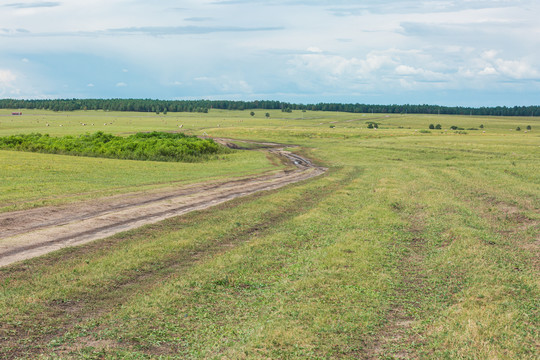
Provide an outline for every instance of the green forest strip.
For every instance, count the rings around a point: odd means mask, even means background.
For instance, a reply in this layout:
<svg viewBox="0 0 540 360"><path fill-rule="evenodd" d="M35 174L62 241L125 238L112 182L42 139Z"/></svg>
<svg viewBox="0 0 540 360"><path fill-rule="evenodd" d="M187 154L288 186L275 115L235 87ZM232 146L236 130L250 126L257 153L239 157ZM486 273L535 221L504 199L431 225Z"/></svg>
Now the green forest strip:
<svg viewBox="0 0 540 360"><path fill-rule="evenodd" d="M188 162L195 162L207 160L219 154L230 153L232 150L218 144L211 139L203 139L178 133L153 132L147 133L139 133L126 137L122 137L102 132L77 136L52 137L47 134L34 133L30 134L0 137L0 149L56 154L107 158L137 160Z"/></svg>
<svg viewBox="0 0 540 360"><path fill-rule="evenodd" d="M424 114L470 115L481 116L540 116L540 106L520 106L508 107L504 106L490 107L478 107L444 106L424 104L390 104L384 105L378 104L354 104L334 103L300 104L268 100L242 101L216 100L164 100L142 99L54 99L34 100L0 99L0 109L37 109L59 111L92 110L148 112L162 113L173 112L198 112L207 113L210 109L233 110L261 109L270 110L281 110L288 113L294 110L327 111L355 113Z"/></svg>

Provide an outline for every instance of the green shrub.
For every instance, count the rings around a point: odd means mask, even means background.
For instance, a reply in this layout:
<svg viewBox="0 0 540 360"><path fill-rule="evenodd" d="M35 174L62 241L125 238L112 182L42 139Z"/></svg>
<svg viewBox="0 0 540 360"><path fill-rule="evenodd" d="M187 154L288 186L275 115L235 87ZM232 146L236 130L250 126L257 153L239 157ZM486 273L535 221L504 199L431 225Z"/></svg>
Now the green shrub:
<svg viewBox="0 0 540 360"><path fill-rule="evenodd" d="M370 121L367 121L366 124L368 124L368 128L370 129L377 128L379 127L379 123L374 122Z"/></svg>
<svg viewBox="0 0 540 360"><path fill-rule="evenodd" d="M101 132L97 132L93 134L88 134L77 137L72 136L56 137L34 133L26 135L16 135L4 137L0 137L0 149L83 156L138 160L171 161L193 162L207 159L213 155L230 152L231 150L217 144L211 139L203 139L178 133L153 132L147 133L139 133L126 137L115 136Z"/></svg>

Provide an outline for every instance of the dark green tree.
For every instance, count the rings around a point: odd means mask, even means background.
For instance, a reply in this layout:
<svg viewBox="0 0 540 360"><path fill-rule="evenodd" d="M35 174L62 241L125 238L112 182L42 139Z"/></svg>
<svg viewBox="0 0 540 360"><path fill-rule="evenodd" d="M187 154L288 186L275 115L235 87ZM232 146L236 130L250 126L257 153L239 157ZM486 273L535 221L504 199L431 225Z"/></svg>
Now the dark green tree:
<svg viewBox="0 0 540 360"><path fill-rule="evenodd" d="M251 110L258 109L273 110L282 109L287 112L291 110L330 111L338 111L352 113L418 114L443 114L479 116L537 116L540 112L540 106L520 106L508 107L504 106L475 108L469 107L449 107L425 104L421 105L408 104L400 105L387 105L332 103L298 104L269 100L243 101L217 100L165 100L143 99L56 99L32 100L0 99L0 109L42 109L60 111L90 110L121 111L154 112L166 109L170 112L201 112L206 113L209 109L240 110L247 109Z"/></svg>

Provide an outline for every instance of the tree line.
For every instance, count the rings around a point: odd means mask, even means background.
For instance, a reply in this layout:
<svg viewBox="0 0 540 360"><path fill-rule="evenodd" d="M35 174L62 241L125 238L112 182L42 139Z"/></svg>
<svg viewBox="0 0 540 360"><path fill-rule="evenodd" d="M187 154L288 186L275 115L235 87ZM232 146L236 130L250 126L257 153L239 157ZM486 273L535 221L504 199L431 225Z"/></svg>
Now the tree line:
<svg viewBox="0 0 540 360"><path fill-rule="evenodd" d="M401 105L394 104L390 105L333 103L299 104L268 100L244 101L216 100L166 100L144 99L62 99L34 100L0 99L0 109L39 109L57 111L93 110L116 111L153 112L157 113L178 112L200 112L205 113L212 109L237 110L253 110L257 109L272 110L281 110L285 112L296 110L329 111L355 113L417 114L479 115L496 116L540 116L540 106L522 106L472 107L405 104Z"/></svg>

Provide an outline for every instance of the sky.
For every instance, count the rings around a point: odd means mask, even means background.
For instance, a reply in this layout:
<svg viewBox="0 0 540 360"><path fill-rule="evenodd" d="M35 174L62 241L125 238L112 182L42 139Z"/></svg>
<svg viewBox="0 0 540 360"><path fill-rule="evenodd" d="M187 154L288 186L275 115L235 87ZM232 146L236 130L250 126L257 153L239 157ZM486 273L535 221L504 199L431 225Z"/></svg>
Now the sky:
<svg viewBox="0 0 540 360"><path fill-rule="evenodd" d="M44 99L57 98L115 98L265 100L277 100L303 104L325 102L386 104L434 104L450 106L513 106L540 105L540 0L437 0L433 1L359 0L158 0L69 0L51 1L0 0L0 98Z"/></svg>

